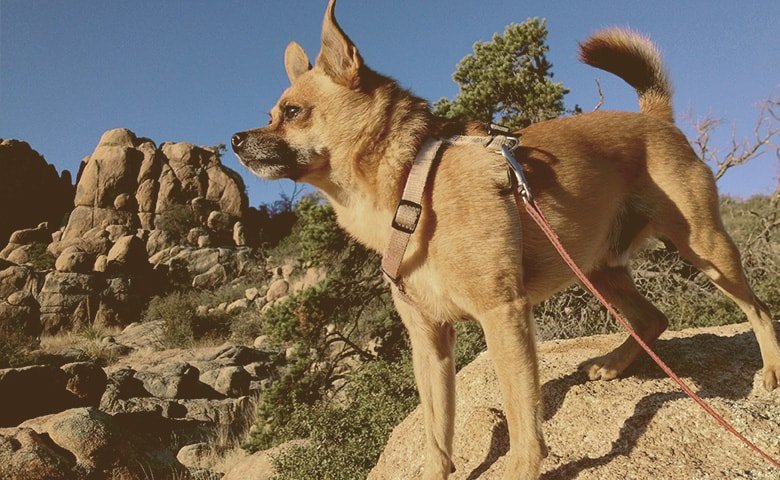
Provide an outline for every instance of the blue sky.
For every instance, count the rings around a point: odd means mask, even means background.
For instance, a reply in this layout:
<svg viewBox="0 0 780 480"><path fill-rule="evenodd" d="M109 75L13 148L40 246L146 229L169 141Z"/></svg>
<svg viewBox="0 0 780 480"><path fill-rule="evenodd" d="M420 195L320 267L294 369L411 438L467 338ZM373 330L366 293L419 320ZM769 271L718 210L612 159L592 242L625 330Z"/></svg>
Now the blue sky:
<svg viewBox="0 0 780 480"><path fill-rule="evenodd" d="M77 171L80 160L93 150L102 131L122 126L156 141L187 141L201 145L227 144L232 133L266 124L268 111L288 82L282 65L285 44L296 39L314 59L319 47L319 33L325 2L309 0L267 1L200 0L172 1L0 0L0 137L24 139L60 169ZM727 148L733 128L738 138L750 137L757 114L756 103L769 95L780 95L780 10L776 0L744 2L718 1L657 2L644 0L584 2L487 0L483 1L410 0L380 1L340 0L336 14L342 26L355 42L367 63L431 101L456 95L457 87L451 79L456 63L471 50L474 41L487 40L510 23L536 16L547 18L554 76L571 90L565 104L590 110L598 101L594 79L599 78L607 100L603 108L637 110L636 97L629 87L609 75L576 62L576 43L598 28L614 25L629 26L650 36L663 50L676 87L675 106L679 125L684 125L683 114L712 115L726 121L713 142ZM744 196L773 191L780 169L777 158L769 155L728 173L719 184L723 192ZM276 199L281 191L291 191L290 182L266 182L250 176L229 153L223 161L245 177L252 205Z"/></svg>

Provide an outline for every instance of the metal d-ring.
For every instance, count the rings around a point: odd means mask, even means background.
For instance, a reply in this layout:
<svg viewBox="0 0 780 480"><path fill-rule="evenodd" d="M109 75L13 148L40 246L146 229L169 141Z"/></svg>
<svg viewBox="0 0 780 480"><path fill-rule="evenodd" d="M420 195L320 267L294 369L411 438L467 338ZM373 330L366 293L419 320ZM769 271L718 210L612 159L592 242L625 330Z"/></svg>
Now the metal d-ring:
<svg viewBox="0 0 780 480"><path fill-rule="evenodd" d="M505 144L501 146L502 154L514 174L517 184L519 194L528 202L532 202L533 200L529 185L526 178L522 167L512 153L511 148Z"/></svg>

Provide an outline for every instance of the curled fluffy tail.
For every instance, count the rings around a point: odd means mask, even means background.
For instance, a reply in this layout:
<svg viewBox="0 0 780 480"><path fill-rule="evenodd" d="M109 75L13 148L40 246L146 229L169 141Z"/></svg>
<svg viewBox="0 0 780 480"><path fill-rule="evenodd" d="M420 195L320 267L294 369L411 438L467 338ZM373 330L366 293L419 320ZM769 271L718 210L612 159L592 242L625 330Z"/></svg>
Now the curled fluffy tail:
<svg viewBox="0 0 780 480"><path fill-rule="evenodd" d="M609 28L595 33L580 44L580 58L584 63L617 75L637 90L639 98L640 112L674 123L672 99L672 87L659 50L649 39L635 32L619 28Z"/></svg>

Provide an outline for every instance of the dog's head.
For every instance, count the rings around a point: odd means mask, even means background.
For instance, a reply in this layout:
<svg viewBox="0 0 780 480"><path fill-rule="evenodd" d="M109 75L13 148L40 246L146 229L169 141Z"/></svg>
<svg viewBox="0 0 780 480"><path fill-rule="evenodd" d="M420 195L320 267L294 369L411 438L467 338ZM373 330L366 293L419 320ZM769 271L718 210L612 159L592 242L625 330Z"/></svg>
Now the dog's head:
<svg viewBox="0 0 780 480"><path fill-rule="evenodd" d="M270 113L270 123L264 127L237 133L232 138L232 147L242 163L260 177L268 179L288 178L296 180L308 181L329 175L332 158L346 155L358 140L363 123L371 121L372 93L383 78L366 67L355 45L337 24L334 14L335 0L331 0L326 11L323 24L321 49L313 67L302 47L293 41L286 49L284 63L291 85L282 95Z"/></svg>

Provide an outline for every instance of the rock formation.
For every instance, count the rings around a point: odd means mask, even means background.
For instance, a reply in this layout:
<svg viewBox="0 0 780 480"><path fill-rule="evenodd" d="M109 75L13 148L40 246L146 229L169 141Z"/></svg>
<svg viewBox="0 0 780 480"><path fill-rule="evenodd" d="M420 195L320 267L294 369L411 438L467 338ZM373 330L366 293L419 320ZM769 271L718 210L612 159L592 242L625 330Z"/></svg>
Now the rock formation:
<svg viewBox="0 0 780 480"><path fill-rule="evenodd" d="M242 222L248 211L244 185L239 175L222 165L217 150L185 143L163 143L159 148L151 141L125 129L114 129L104 133L93 153L82 161L74 196L67 171L62 177L24 142L10 140L0 141L0 164L6 173L0 183L11 178L12 188L0 188L11 222L0 222L2 227L32 227L0 235L0 241L11 240L0 252L0 322L14 321L14 329L22 328L32 335L54 333L87 325L124 325L137 320L145 299L167 281L188 283L201 288L214 288L241 274L254 257L247 239L252 237ZM66 225L57 230L65 211L71 211ZM18 207L29 203L32 214ZM32 191L35 195L28 203L27 198ZM27 177L37 177L37 184Z"/></svg>
<svg viewBox="0 0 780 480"><path fill-rule="evenodd" d="M0 234L0 247L5 246L12 232L16 230L34 227L42 222L46 222L55 229L61 224L65 215L72 209L74 193L70 171L65 170L59 175L54 166L47 163L41 155L30 147L26 142L16 140L0 139L0 179ZM45 236L37 240L48 243L52 240L48 231Z"/></svg>
<svg viewBox="0 0 780 480"><path fill-rule="evenodd" d="M141 137L126 129L114 129L104 133L93 153L83 160L77 180L75 207L59 239L48 248L56 257L70 245L84 246L86 236L97 242L105 237L112 241L117 237L143 230L149 255L182 241L176 235L187 234L177 229L204 227L203 234L212 236L215 244L231 243L235 225L246 214L248 202L243 182L239 175L221 164L218 152L210 148L195 146L189 143L164 143L158 148L151 140ZM160 239L164 235L157 232L168 229L167 239ZM165 215L179 215L165 223ZM100 236L100 231L106 231L108 236Z"/></svg>

